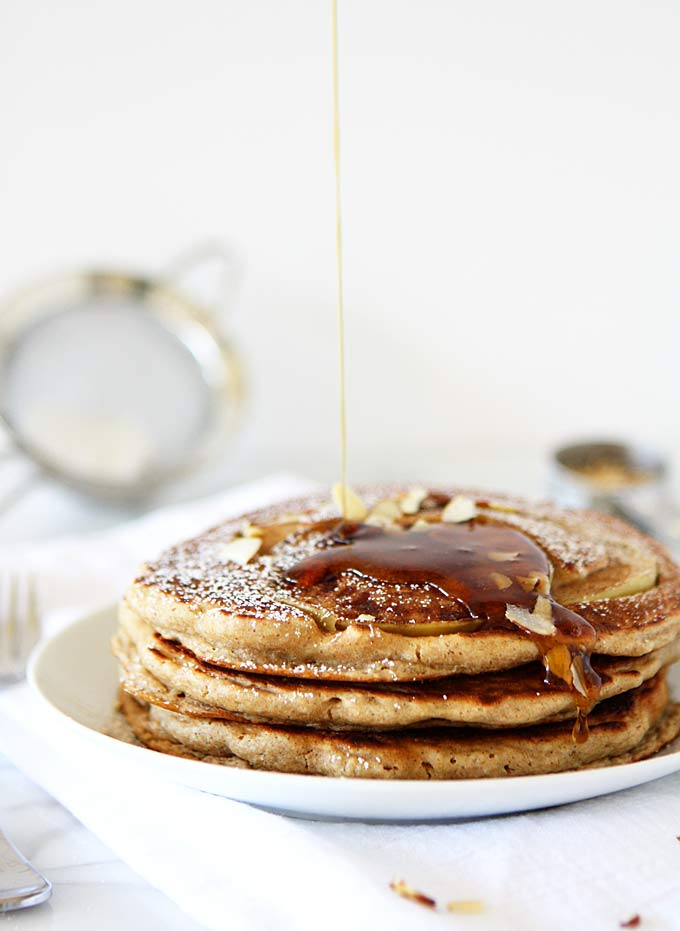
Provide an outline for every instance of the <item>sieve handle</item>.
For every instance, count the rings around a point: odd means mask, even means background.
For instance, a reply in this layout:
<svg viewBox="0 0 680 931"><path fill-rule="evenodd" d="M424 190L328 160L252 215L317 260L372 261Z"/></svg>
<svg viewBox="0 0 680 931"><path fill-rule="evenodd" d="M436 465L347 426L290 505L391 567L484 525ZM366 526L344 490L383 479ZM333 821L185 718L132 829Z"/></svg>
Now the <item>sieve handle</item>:
<svg viewBox="0 0 680 931"><path fill-rule="evenodd" d="M198 292L213 313L216 319L221 322L226 316L233 304L241 282L243 264L235 249L218 240L200 243L184 251L167 264L161 273L162 278L169 283L192 292ZM201 293L206 290L205 281L200 289L198 279L201 272L205 273L211 265L217 270L217 276L208 295Z"/></svg>

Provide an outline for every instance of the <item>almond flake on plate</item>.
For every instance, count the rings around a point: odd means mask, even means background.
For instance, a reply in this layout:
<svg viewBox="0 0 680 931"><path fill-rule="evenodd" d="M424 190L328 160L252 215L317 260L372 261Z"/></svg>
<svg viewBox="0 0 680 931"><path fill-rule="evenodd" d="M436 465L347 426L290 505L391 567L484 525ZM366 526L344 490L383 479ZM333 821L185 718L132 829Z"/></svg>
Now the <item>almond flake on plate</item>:
<svg viewBox="0 0 680 931"><path fill-rule="evenodd" d="M440 515L443 522L459 523L468 521L474 518L477 514L477 508L473 500L463 495L457 495L450 499Z"/></svg>
<svg viewBox="0 0 680 931"><path fill-rule="evenodd" d="M481 914L484 910L484 906L482 902L478 900L452 900L447 903L447 911L462 914Z"/></svg>
<svg viewBox="0 0 680 931"><path fill-rule="evenodd" d="M402 880L397 880L390 883L390 888L399 895L404 898L432 909L436 908L436 901L432 898L417 890Z"/></svg>
<svg viewBox="0 0 680 931"><path fill-rule="evenodd" d="M620 928L636 928L640 927L641 923L641 918L639 914L635 914L637 915L632 916L629 920L620 922Z"/></svg>

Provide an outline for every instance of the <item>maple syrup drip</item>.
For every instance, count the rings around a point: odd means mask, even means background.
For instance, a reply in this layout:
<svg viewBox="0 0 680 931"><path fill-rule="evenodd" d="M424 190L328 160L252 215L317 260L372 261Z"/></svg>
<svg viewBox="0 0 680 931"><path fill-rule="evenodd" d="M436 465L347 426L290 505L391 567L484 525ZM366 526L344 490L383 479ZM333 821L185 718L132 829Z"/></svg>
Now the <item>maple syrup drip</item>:
<svg viewBox="0 0 680 931"><path fill-rule="evenodd" d="M596 641L595 630L587 620L557 602L548 594L554 631L549 634L539 634L516 627L506 618L506 609L513 605L533 611L540 596L531 580L550 577L551 565L545 553L529 538L517 530L478 518L463 524L435 523L428 529L393 531L367 525L342 522L322 539L318 552L293 566L287 573L288 582L307 589L332 582L345 572L378 582L430 588L445 598L454 600L474 619L481 619L484 629L521 629L537 643L543 657L547 685L559 678L572 686L578 713L573 735L577 742L587 739L587 715L598 698L601 680L590 664L590 655Z"/></svg>
<svg viewBox="0 0 680 931"><path fill-rule="evenodd" d="M577 706L577 715L572 732L572 737L576 743L583 743L587 740L589 735L588 716L588 711L581 707ZM592 709L592 703L590 707L588 710Z"/></svg>

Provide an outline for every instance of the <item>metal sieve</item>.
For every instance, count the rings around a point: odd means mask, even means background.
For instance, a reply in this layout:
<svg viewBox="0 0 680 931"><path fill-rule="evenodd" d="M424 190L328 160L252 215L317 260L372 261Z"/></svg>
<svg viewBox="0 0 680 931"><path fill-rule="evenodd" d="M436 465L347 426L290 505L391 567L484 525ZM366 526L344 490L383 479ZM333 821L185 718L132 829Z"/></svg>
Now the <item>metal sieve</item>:
<svg viewBox="0 0 680 931"><path fill-rule="evenodd" d="M121 502L140 502L166 484L191 473L221 448L234 426L242 403L243 385L239 356L217 323L214 306L190 296L180 279L204 261L220 261L226 270L231 260L226 252L211 247L195 250L164 276L153 277L120 270L102 269L62 275L31 287L5 301L0 310L0 414L13 445L12 453L28 457L34 478L44 474L94 497Z"/></svg>

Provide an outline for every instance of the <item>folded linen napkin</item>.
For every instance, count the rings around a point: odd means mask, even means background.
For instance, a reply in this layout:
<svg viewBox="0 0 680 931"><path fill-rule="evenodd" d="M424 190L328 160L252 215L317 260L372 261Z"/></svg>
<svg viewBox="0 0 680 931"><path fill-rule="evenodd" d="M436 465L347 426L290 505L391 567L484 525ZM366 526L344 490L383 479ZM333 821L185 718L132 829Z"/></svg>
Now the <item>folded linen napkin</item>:
<svg viewBox="0 0 680 931"><path fill-rule="evenodd" d="M589 928L593 931L619 928L619 923L639 913L642 928L675 928L680 896L680 774L623 793L542 812L438 825L370 825L296 820L160 781L85 749L77 737L60 735L57 744L26 685L0 692L0 748L32 779L43 786L144 878L208 928L256 931L329 931L385 927L400 931L456 927L480 931ZM139 561L168 544L225 516L309 489L309 483L279 476L188 507L161 512L108 533L27 547L11 556L39 572L46 627L51 632L82 610L118 597ZM435 912L395 896L388 883L400 878L437 899L441 907ZM485 908L481 915L446 914L447 900L478 899Z"/></svg>

